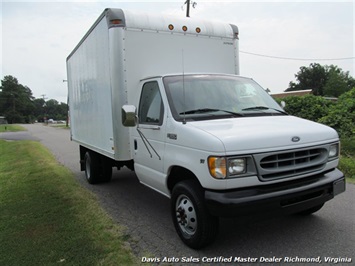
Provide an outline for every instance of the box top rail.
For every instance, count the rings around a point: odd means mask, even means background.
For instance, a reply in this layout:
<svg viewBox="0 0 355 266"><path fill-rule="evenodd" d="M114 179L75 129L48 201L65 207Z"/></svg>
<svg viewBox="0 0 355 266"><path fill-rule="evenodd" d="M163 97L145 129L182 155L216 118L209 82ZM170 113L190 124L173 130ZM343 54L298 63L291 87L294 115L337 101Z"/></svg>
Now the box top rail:
<svg viewBox="0 0 355 266"><path fill-rule="evenodd" d="M201 36L205 36L221 38L238 39L239 30L236 25L211 20L182 17L181 18L163 14L151 13L129 10L125 10L117 8L106 8L103 12L74 49L67 58L67 61L71 56L90 34L98 24L105 18L107 22L108 29L118 27L129 29L145 31L166 32L166 33L177 34Z"/></svg>

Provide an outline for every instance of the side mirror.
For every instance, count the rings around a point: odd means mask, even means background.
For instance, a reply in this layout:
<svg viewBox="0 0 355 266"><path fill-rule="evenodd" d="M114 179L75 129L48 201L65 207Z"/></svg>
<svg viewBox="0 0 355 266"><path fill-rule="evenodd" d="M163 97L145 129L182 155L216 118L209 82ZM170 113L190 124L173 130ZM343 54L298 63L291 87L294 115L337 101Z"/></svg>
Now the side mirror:
<svg viewBox="0 0 355 266"><path fill-rule="evenodd" d="M136 122L136 107L132 105L126 105L122 106L122 122L123 126L128 127L135 127L137 123Z"/></svg>
<svg viewBox="0 0 355 266"><path fill-rule="evenodd" d="M285 109L286 103L285 101L281 101L281 105L283 109L284 107Z"/></svg>

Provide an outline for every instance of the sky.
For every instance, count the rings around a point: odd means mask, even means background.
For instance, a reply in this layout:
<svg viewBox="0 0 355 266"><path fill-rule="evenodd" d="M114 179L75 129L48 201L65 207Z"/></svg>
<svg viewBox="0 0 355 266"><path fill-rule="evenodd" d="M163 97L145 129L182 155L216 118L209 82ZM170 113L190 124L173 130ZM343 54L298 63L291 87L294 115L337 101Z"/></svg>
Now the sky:
<svg viewBox="0 0 355 266"><path fill-rule="evenodd" d="M355 63L355 30L354 23L355 1L268 1L205 1L195 0L196 6L190 9L190 17L226 22L237 25L239 29L240 74L254 79L264 88L276 93L284 91L291 81L295 82L295 74L299 71L301 66L308 66L312 63L319 63L323 65L336 65L354 77ZM19 83L30 88L35 98L55 99L59 102L67 102L67 83L62 81L67 79L66 68L66 58L106 7L137 10L180 17L185 17L186 10L185 0L173 1L87 1L7 1L1 0L1 45L0 61L1 79L8 75L16 77Z"/></svg>

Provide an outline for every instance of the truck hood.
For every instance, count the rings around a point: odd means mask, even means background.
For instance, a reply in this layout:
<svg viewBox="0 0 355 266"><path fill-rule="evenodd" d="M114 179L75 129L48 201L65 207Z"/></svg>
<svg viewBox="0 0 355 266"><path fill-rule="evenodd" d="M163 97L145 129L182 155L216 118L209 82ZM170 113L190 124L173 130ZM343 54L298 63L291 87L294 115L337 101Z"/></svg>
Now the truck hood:
<svg viewBox="0 0 355 266"><path fill-rule="evenodd" d="M235 154L259 152L297 148L312 145L317 145L338 140L338 135L335 130L327 126L307 120L292 116L263 116L261 117L247 117L217 120L201 121L190 123L190 125L214 136L222 142L225 148L226 154Z"/></svg>

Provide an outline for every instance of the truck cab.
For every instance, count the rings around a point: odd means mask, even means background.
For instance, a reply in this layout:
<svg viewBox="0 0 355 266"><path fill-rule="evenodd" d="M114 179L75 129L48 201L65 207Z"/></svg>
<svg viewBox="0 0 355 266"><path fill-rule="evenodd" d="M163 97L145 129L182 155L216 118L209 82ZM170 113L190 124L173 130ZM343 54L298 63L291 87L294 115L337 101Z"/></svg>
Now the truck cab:
<svg viewBox="0 0 355 266"><path fill-rule="evenodd" d="M172 216L178 233L185 243L192 247L199 247L203 245L202 236L208 236L209 241L214 238L219 217L224 216L229 217L259 213L312 213L320 209L326 201L331 199L346 189L343 174L336 168L339 161L339 140L336 131L326 126L288 115L268 94L261 86L251 79L233 75L209 74L186 74L182 75L169 75L141 80L141 90L137 111L130 117L136 117L136 130L132 131L134 147L134 168L141 182L172 199ZM199 231L203 226L213 229ZM123 106L126 108L137 109L132 106ZM201 210L198 202L204 206Z"/></svg>

